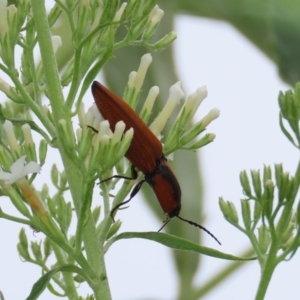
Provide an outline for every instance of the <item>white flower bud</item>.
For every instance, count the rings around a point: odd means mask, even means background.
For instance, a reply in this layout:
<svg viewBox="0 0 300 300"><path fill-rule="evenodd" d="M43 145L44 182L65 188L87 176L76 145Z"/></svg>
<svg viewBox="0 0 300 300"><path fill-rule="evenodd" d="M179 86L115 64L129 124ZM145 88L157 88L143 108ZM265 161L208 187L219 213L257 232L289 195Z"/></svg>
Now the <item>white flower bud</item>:
<svg viewBox="0 0 300 300"><path fill-rule="evenodd" d="M51 37L52 43L52 44L54 52L55 53L57 52L58 48L62 46L62 41L60 36L53 36Z"/></svg>
<svg viewBox="0 0 300 300"><path fill-rule="evenodd" d="M6 120L3 125L3 128L6 134L7 139L10 147L12 151L13 150L17 152L20 153L20 148L15 135L12 122L8 120Z"/></svg>
<svg viewBox="0 0 300 300"><path fill-rule="evenodd" d="M115 17L114 17L113 21L116 22L120 20L125 9L127 5L128 4L124 2L116 13Z"/></svg>
<svg viewBox="0 0 300 300"><path fill-rule="evenodd" d="M208 114L201 120L197 123L202 123L200 124L204 127L202 128L206 128L214 119L218 118L220 114L220 110L216 108L215 108L211 110L210 110Z"/></svg>
<svg viewBox="0 0 300 300"><path fill-rule="evenodd" d="M26 144L29 145L31 144L32 146L34 143L32 137L31 131L31 127L27 124L25 124L21 126L23 133Z"/></svg>
<svg viewBox="0 0 300 300"><path fill-rule="evenodd" d="M177 105L179 105L180 101L185 96L180 86L180 82L178 82L172 86L171 87L169 91L169 97L166 104L163 109L151 125L150 128L152 131L156 136L162 131L165 125L171 114Z"/></svg>
<svg viewBox="0 0 300 300"><path fill-rule="evenodd" d="M150 53L149 53L142 56L140 65L134 82L134 86L138 91L140 90L144 80L148 68L152 61L152 57Z"/></svg>

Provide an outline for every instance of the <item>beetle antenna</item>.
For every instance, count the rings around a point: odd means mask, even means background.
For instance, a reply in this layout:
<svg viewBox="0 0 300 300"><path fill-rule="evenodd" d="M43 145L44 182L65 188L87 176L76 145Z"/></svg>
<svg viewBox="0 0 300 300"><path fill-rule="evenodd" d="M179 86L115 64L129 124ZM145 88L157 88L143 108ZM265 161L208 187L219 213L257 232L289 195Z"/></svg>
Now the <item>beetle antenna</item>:
<svg viewBox="0 0 300 300"><path fill-rule="evenodd" d="M208 230L204 227L199 224L198 224L194 222L183 218L178 215L176 217L183 221L188 223L201 229L207 233L213 238L221 245L220 241ZM163 228L165 226L164 224Z"/></svg>

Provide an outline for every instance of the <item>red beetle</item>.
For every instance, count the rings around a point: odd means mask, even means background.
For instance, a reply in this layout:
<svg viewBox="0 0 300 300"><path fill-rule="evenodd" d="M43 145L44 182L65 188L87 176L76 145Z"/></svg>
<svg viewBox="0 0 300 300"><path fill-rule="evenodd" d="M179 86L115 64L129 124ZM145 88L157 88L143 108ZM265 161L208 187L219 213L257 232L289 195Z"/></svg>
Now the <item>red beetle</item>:
<svg viewBox="0 0 300 300"><path fill-rule="evenodd" d="M132 191L129 199L114 207L111 213L112 217L114 213L120 206L129 202L137 193L140 189L143 183L147 182L152 188L163 210L168 216L160 230L169 222L171 218L176 217L183 221L202 229L209 234L220 244L217 238L213 235L204 227L192 221L183 218L179 216L181 208L181 191L180 186L162 151L162 144L138 115L126 102L95 80L92 85L92 91L95 102L103 118L109 121L111 129L114 132L116 124L122 120L126 126L126 130L133 128L134 132L131 144L125 155L132 165L144 173L145 178L136 185ZM133 171L133 178L115 175L102 181L103 182L114 178L137 179L137 173Z"/></svg>

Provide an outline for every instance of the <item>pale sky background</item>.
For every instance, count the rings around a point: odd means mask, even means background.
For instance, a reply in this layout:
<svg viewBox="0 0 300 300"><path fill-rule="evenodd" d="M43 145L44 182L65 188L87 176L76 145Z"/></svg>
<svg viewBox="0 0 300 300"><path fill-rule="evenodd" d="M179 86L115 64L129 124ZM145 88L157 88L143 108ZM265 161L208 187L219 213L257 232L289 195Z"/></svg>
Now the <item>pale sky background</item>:
<svg viewBox="0 0 300 300"><path fill-rule="evenodd" d="M240 170L260 169L265 165L282 162L285 170L295 172L298 161L299 154L281 133L278 123L278 104L277 99L279 90L287 90L288 86L283 83L278 76L275 65L238 32L226 23L184 16L176 19L176 31L179 37L175 43L175 52L179 75L187 95L193 92L201 85L207 85L208 97L200 107L197 118L201 119L211 108L218 107L221 111L220 118L209 125L208 132L214 132L217 136L215 142L201 150L201 154L204 176L206 203L204 209L206 219L203 225L221 240L223 246L219 247L209 235L204 235L202 244L237 256L249 245L247 238L226 222L219 210L218 197L222 196L227 200L233 201L240 212L240 200L243 196L239 181ZM176 274L169 249L156 243L137 239L120 241L112 246L106 257L112 295L114 300L155 299L174 300L176 295ZM20 225L0 219L0 240L1 245L0 268L0 290L4 293L5 299L23 299L28 295L32 285L40 276L40 268L28 263L22 263L16 249ZM260 275L260 270L257 262L252 261L205 298L209 300L238 299L250 300L254 298ZM297 253L291 262L282 263L277 269L265 299L295 299L298 292L298 281L299 257ZM149 211L145 204L137 196L131 203L130 208L119 214L123 222L122 231L141 231L155 230L161 225ZM223 266L227 261L203 257L201 274L197 278L197 284L205 282ZM26 233L31 240L38 241L43 237L42 233L33 234L31 228L26 228ZM7 199L1 198L0 206L8 213L10 209ZM40 300L50 300L54 297L46 291L40 296ZM84 284L79 288L87 292Z"/></svg>

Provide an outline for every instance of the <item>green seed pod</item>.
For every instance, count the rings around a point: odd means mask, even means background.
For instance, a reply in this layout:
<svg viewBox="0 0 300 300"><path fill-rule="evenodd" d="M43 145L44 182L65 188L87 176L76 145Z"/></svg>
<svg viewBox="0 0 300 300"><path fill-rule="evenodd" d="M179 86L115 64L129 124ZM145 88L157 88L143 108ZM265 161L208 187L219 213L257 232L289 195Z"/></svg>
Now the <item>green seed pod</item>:
<svg viewBox="0 0 300 300"><path fill-rule="evenodd" d="M19 243L18 242L17 249L18 251L20 256L26 261L30 261L31 259L30 255L27 249L23 248L21 244Z"/></svg>
<svg viewBox="0 0 300 300"><path fill-rule="evenodd" d="M262 189L260 176L259 171L253 170L251 170L252 183L254 188L255 193L257 197L260 197L262 193Z"/></svg>
<svg viewBox="0 0 300 300"><path fill-rule="evenodd" d="M229 220L234 224L238 224L239 220L237 212L235 207L233 203L228 201L229 213Z"/></svg>
<svg viewBox="0 0 300 300"><path fill-rule="evenodd" d="M229 214L229 210L226 202L221 196L219 199L219 205L221 210L223 214L225 219L228 219Z"/></svg>
<svg viewBox="0 0 300 300"><path fill-rule="evenodd" d="M52 167L51 172L51 178L52 182L54 185L54 186L58 188L59 186L59 173L56 165L55 163Z"/></svg>
<svg viewBox="0 0 300 300"><path fill-rule="evenodd" d="M243 200L241 201L242 213L243 221L246 229L249 230L250 230L251 226L251 212L249 200Z"/></svg>
<svg viewBox="0 0 300 300"><path fill-rule="evenodd" d="M44 259L47 259L50 255L52 252L52 248L51 244L50 239L46 237L44 241Z"/></svg>
<svg viewBox="0 0 300 300"><path fill-rule="evenodd" d="M22 247L23 248L27 250L28 250L28 240L26 235L25 230L23 227L20 231L19 236L19 240Z"/></svg>
<svg viewBox="0 0 300 300"><path fill-rule="evenodd" d="M173 31L164 36L163 38L156 42L153 46L156 50L161 50L167 47L177 38L177 34Z"/></svg>
<svg viewBox="0 0 300 300"><path fill-rule="evenodd" d="M254 206L253 221L256 222L261 218L262 214L262 206L260 202L256 201L255 202Z"/></svg>
<svg viewBox="0 0 300 300"><path fill-rule="evenodd" d="M263 197L264 201L264 212L267 216L271 217L273 209L274 195L274 188L275 190L274 184L271 180L267 180L265 184Z"/></svg>
<svg viewBox="0 0 300 300"><path fill-rule="evenodd" d="M31 249L33 254L36 259L37 262L42 262L43 259L42 258L41 245L36 242L32 242L31 245Z"/></svg>
<svg viewBox="0 0 300 300"><path fill-rule="evenodd" d="M259 229L258 239L259 245L260 248L262 253L265 254L267 253L271 240L269 229L266 225L262 225Z"/></svg>
<svg viewBox="0 0 300 300"><path fill-rule="evenodd" d="M47 154L47 149L48 145L46 141L43 138L40 142L39 147L39 161L41 166L43 166L45 162Z"/></svg>
<svg viewBox="0 0 300 300"><path fill-rule="evenodd" d="M263 180L264 184L267 180L272 180L272 174L271 167L269 166L264 166L263 176Z"/></svg>
<svg viewBox="0 0 300 300"><path fill-rule="evenodd" d="M106 240L110 239L111 237L117 233L120 228L122 224L123 223L119 220L117 220L110 228L110 229L107 235Z"/></svg>
<svg viewBox="0 0 300 300"><path fill-rule="evenodd" d="M101 206L96 206L93 211L92 213L93 215L93 219L95 224L97 224L98 221L100 216L101 210Z"/></svg>
<svg viewBox="0 0 300 300"><path fill-rule="evenodd" d="M250 184L246 171L245 170L240 173L240 181L243 188L244 193L249 197L252 197L251 194L252 196Z"/></svg>

